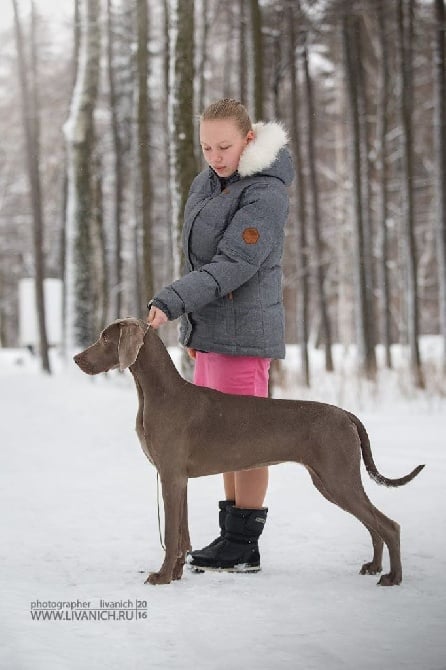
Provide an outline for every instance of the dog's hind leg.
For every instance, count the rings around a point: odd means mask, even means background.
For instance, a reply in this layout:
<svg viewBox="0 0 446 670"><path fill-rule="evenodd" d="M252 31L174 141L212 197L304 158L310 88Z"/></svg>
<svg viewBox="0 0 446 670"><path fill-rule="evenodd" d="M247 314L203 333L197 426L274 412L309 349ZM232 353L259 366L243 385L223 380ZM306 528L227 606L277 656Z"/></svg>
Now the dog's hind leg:
<svg viewBox="0 0 446 670"><path fill-rule="evenodd" d="M370 534L372 539L373 551L374 551L372 560L363 564L360 570L360 574L365 575L375 575L382 572L382 561L384 542L380 535L370 527L366 525L366 527Z"/></svg>
<svg viewBox="0 0 446 670"><path fill-rule="evenodd" d="M372 561L363 565L361 569L361 574L373 574L375 570L379 572L381 568L383 541L388 548L390 561L390 572L382 576L378 584L387 586L400 584L402 579L402 570L400 556L400 531L399 524L387 517L370 502L363 488L359 472L357 476L350 470L350 476L345 476L340 480L336 478L332 483L331 478L325 477L311 468L307 467L315 486L328 500L356 517L368 530L371 536L374 550L374 555ZM327 480L331 480L329 486L326 485Z"/></svg>
<svg viewBox="0 0 446 670"><path fill-rule="evenodd" d="M150 573L145 583L156 584L166 584L172 581L176 564L179 556L180 540L180 525L184 508L184 499L187 489L187 478L172 478L171 474L165 477L160 473L164 503L165 527L165 536L166 552L164 562L158 572Z"/></svg>

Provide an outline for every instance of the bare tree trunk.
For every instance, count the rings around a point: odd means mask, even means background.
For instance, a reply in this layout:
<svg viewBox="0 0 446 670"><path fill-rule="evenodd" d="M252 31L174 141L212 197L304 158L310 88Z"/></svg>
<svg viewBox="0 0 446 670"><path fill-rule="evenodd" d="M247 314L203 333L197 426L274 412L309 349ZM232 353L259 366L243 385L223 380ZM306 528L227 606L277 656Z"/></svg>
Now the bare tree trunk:
<svg viewBox="0 0 446 670"><path fill-rule="evenodd" d="M309 291L307 232L307 218L302 151L302 138L300 128L301 109L298 88L298 82L296 24L296 18L294 10L295 0L288 0L287 14L289 29L289 52L291 99L291 134L293 150L295 159L296 177L295 182L297 205L297 215L295 225L296 230L297 248L296 258L297 262L297 329L301 355L301 367L303 379L306 386L310 387L310 370L308 350L308 339L309 327L308 323Z"/></svg>
<svg viewBox="0 0 446 670"><path fill-rule="evenodd" d="M92 307L91 296L94 278L92 271L91 240L91 229L94 218L94 204L92 196L92 172L95 140L94 129L94 112L98 90L100 51L99 10L99 0L84 0L80 8L81 38L76 83L71 104L70 114L64 128L67 142L68 158L68 181L69 187L67 213L67 338L70 347L74 345L84 346L91 342L95 334L95 318Z"/></svg>
<svg viewBox="0 0 446 670"><path fill-rule="evenodd" d="M27 172L30 186L33 226L34 270L35 296L39 338L39 345L42 368L46 373L51 373L48 351L48 344L45 314L44 283L43 217L42 208L40 170L40 156L39 137L40 133L39 118L39 108L37 72L36 25L34 2L31 2L31 93L28 84L25 57L25 47L17 4L17 0L13 0L15 33L21 94L22 112L27 164Z"/></svg>
<svg viewBox="0 0 446 670"><path fill-rule="evenodd" d="M313 88L309 68L307 47L304 43L302 50L304 73L307 114L307 146L309 181L309 195L312 207L312 223L316 269L316 281L324 341L325 357L325 366L327 371L333 371L334 367L332 358L331 327L325 287L325 278L323 252L321 234L321 222L319 202L319 190L317 178L315 142L316 130L315 124L316 114L314 104Z"/></svg>
<svg viewBox="0 0 446 670"><path fill-rule="evenodd" d="M140 211L139 200L140 186L139 181L140 177L137 154L137 147L131 146L131 181L133 192L132 204L133 208L133 216L134 224L132 232L133 260L132 274L133 292L133 311L137 314L144 303L144 298L142 290L143 282L142 278L144 273L142 248L142 228L140 224Z"/></svg>
<svg viewBox="0 0 446 670"><path fill-rule="evenodd" d="M194 147L193 106L194 56L194 0L170 0L169 7L170 74L169 81L169 104L171 160L171 182L173 194L172 202L173 228L175 240L174 247L177 261L175 265L175 276L179 275L181 271L181 240L182 218L190 186L197 172L197 168Z"/></svg>
<svg viewBox="0 0 446 670"><path fill-rule="evenodd" d="M350 153L353 203L354 236L355 240L354 251L355 255L357 324L358 334L357 338L361 367L368 377L374 378L376 374L376 362L375 351L368 326L367 283L366 271L364 227L362 205L361 153L358 99L358 54L359 48L357 38L357 18L349 14L342 19L342 27L345 73L350 122Z"/></svg>
<svg viewBox="0 0 446 670"><path fill-rule="evenodd" d="M381 290L381 323L382 339L385 351L385 363L387 368L392 368L391 345L391 321L390 302L391 298L388 266L389 258L389 252L387 222L387 203L388 199L387 190L388 175L387 152L388 112L389 81L388 42L386 31L385 8L385 0L379 0L376 10L377 14L380 58L380 78L378 92L376 142L378 178L378 200L377 207L379 226L380 248L379 271Z"/></svg>
<svg viewBox="0 0 446 670"><path fill-rule="evenodd" d="M336 309L335 321L338 340L346 352L348 347L355 339L354 331L355 327L354 306L352 299L353 290L352 273L351 227L351 218L349 206L348 189L350 181L350 170L346 164L348 160L347 139L350 130L345 120L346 92L344 82L346 77L341 66L335 70L333 85L335 93L334 104L335 121L334 128L334 163L336 190L333 206L333 219L335 227L335 252L337 260L337 274ZM336 37L334 60L342 65L342 30Z"/></svg>
<svg viewBox="0 0 446 670"><path fill-rule="evenodd" d="M435 0L435 29L434 62L435 72L434 82L435 92L434 121L436 156L436 201L437 245L439 276L439 306L441 330L443 341L443 372L446 373L446 65L446 13L444 0Z"/></svg>
<svg viewBox="0 0 446 670"><path fill-rule="evenodd" d="M91 234L92 258L92 266L95 278L93 295L94 315L94 333L101 331L107 325L107 315L109 300L105 235L103 221L102 167L99 155L96 153L94 160L94 169L92 177L92 196L93 210Z"/></svg>
<svg viewBox="0 0 446 670"><path fill-rule="evenodd" d="M203 23L200 47L199 83L198 98L198 109L200 114L204 110L206 102L206 80L205 76L206 64L208 56L208 43L210 24L210 19L209 2L206 0L202 0L202 14L201 18Z"/></svg>
<svg viewBox="0 0 446 670"><path fill-rule="evenodd" d="M248 105L248 88L247 77L248 67L247 44L247 23L246 0L239 0L239 96L241 101L246 105Z"/></svg>
<svg viewBox="0 0 446 670"><path fill-rule="evenodd" d="M424 388L424 382L419 349L419 327L417 265L414 225L413 178L414 174L413 163L413 145L412 124L413 102L413 57L412 53L414 0L398 0L398 28L400 64L400 101L402 156L402 217L404 229L405 259L407 278L406 292L407 306L408 332L411 370L415 386L419 388Z"/></svg>
<svg viewBox="0 0 446 670"><path fill-rule="evenodd" d="M112 0L107 0L107 50L109 95L111 115L111 124L113 141L114 161L114 259L112 288L113 302L112 313L114 318L121 316L123 269L122 256L122 210L124 179L123 174L123 151L119 127L118 106L113 58L113 15Z"/></svg>
<svg viewBox="0 0 446 670"><path fill-rule="evenodd" d="M181 237L183 214L190 187L197 172L197 165L194 148L194 126L193 122L194 100L194 0L168 0L168 23L169 61L170 65L169 76L168 114L169 126L169 144L170 148L169 163L171 191L172 232L173 236L172 246L174 254L174 274L177 278L183 270ZM184 351L181 364L183 375L187 378L191 379L191 362Z"/></svg>
<svg viewBox="0 0 446 670"><path fill-rule="evenodd" d="M165 200L166 204L165 211L166 222L168 226L169 231L166 248L167 253L165 263L167 272L164 277L165 281L171 281L174 276L176 248L174 252L173 213L172 213L171 182L172 175L170 167L171 145L172 140L169 127L169 114L164 114L165 147L166 155L169 160L169 169L167 170L165 184ZM169 18L169 0L164 0L163 6L164 32L164 84L163 88L164 102L164 108L169 110L169 88L170 66L170 51ZM199 93L204 95L204 89ZM204 70L204 63L202 67Z"/></svg>
<svg viewBox="0 0 446 670"><path fill-rule="evenodd" d="M62 309L63 315L63 335L64 347L66 347L68 339L68 335L67 331L68 325L68 314L67 310L68 304L67 260L67 247L68 243L67 230L68 213L69 187L68 162L67 149L65 146L64 159L63 201L63 208L62 212L63 220L61 228L60 245L60 259L61 275L63 279L63 305ZM80 16L80 0L74 0L73 26L72 77L72 83L73 91L76 83L79 59L80 42L81 34L80 25L81 21Z"/></svg>
<svg viewBox="0 0 446 670"><path fill-rule="evenodd" d="M6 313L5 306L6 301L4 293L4 273L2 268L0 265L0 347L7 347L7 328L6 330L7 317Z"/></svg>
<svg viewBox="0 0 446 670"><path fill-rule="evenodd" d="M366 48L369 43L364 26L365 22L362 18L358 17L355 22L353 30L355 31L357 89L360 153L360 168L362 207L362 220L364 244L363 249L365 269L365 296L366 317L365 330L367 334L366 343L367 371L373 378L376 374L376 334L374 310L374 275L373 252L373 223L371 205L372 182L369 156L370 150L366 73Z"/></svg>
<svg viewBox="0 0 446 670"><path fill-rule="evenodd" d="M144 289L145 297L150 300L154 292L152 245L152 189L150 169L149 134L148 72L148 15L147 0L137 0L137 75L138 79L137 112L138 158L140 177L140 194L141 216L143 243Z"/></svg>
<svg viewBox="0 0 446 670"><path fill-rule="evenodd" d="M281 113L280 96L281 85L284 73L284 68L283 47L284 43L283 34L283 19L282 14L276 11L273 16L275 24L272 28L273 52L272 75L273 103L273 119L281 119L284 115ZM286 42L285 44L285 51L286 49Z"/></svg>
<svg viewBox="0 0 446 670"><path fill-rule="evenodd" d="M227 34L228 46L224 62L223 75L223 98L231 98L233 72L237 67L235 50L232 47L233 35L236 29L234 13L232 6L229 3L222 6L227 17L224 22L227 23Z"/></svg>
<svg viewBox="0 0 446 670"><path fill-rule="evenodd" d="M181 270L181 232L182 226L181 221L182 213L180 209L181 195L178 174L176 143L176 127L175 127L177 100L176 84L177 80L176 59L177 61L176 45L178 26L178 19L177 10L178 0L166 0L165 4L166 28L166 40L168 48L167 58L168 62L167 93L167 120L168 128L167 141L168 145L169 181L170 188L169 193L171 220L170 224L171 238L173 278L179 277Z"/></svg>
<svg viewBox="0 0 446 670"><path fill-rule="evenodd" d="M264 97L263 74L264 67L263 64L263 54L262 17L261 9L259 5L259 0L250 0L251 16L250 14L253 43L254 67L254 116L256 120L262 120L264 117Z"/></svg>

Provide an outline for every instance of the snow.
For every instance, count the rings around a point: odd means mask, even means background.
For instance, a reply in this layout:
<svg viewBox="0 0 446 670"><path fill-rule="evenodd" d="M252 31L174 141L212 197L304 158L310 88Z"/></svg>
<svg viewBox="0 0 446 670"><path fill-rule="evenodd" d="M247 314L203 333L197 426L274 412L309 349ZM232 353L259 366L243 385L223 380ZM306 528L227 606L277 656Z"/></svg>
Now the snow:
<svg viewBox="0 0 446 670"><path fill-rule="evenodd" d="M89 378L73 366L52 361L57 374L46 377L27 351L0 351L1 433L0 476L1 532L0 565L1 610L0 621L0 667L9 670L51 670L161 668L186 670L235 668L327 670L387 669L442 670L446 667L446 568L444 483L446 479L446 453L444 447L444 399L416 395L405 397L396 381L374 396L368 389L358 400L356 382L348 395L332 382L314 384L313 395L343 395L354 411L355 402L363 406L360 415L369 432L378 469L388 477L404 475L421 462L427 468L411 483L397 490L380 487L363 474L364 485L373 503L402 526L403 584L395 588L376 587L377 576L359 576L359 567L372 556L369 535L357 520L327 502L314 488L304 468L287 463L271 468L268 497L269 517L261 542L262 572L254 575L193 574L186 570L182 580L162 587L143 584L147 573L160 567L163 557L158 535L155 471L142 453L134 429L137 400L130 374L112 374ZM31 601L85 601L97 609L100 601L147 601L147 617L129 621L34 621L30 613ZM189 481L189 526L194 547L203 545L216 535L217 501L223 492L219 477L206 477Z"/></svg>

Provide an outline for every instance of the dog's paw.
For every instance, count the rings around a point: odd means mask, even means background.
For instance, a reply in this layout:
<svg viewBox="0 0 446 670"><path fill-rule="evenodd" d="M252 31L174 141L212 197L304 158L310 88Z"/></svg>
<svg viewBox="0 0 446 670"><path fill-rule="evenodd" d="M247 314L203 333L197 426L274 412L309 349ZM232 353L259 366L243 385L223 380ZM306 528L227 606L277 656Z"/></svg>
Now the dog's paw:
<svg viewBox="0 0 446 670"><path fill-rule="evenodd" d="M360 570L360 574L363 575L375 575L381 572L382 572L382 566L372 561L364 564L362 566Z"/></svg>
<svg viewBox="0 0 446 670"><path fill-rule="evenodd" d="M172 576L165 572L162 571L158 572L154 572L149 574L145 582L153 585L164 584L169 584L172 580Z"/></svg>
<svg viewBox="0 0 446 670"><path fill-rule="evenodd" d="M180 559L179 559L174 567L172 576L172 580L179 580L182 578L183 572L184 560Z"/></svg>
<svg viewBox="0 0 446 670"><path fill-rule="evenodd" d="M396 575L395 573L391 572L389 573L381 576L381 577L377 585L384 586L388 586L397 585L401 584L402 579L402 575Z"/></svg>

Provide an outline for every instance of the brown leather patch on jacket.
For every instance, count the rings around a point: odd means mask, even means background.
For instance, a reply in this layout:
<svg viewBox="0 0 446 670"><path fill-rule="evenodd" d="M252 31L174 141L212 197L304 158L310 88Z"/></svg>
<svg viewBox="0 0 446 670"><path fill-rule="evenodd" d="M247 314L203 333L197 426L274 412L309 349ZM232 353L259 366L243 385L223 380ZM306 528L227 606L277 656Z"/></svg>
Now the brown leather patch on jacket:
<svg viewBox="0 0 446 670"><path fill-rule="evenodd" d="M247 228L243 231L242 235L244 242L248 244L256 244L259 239L260 235L258 230L255 228Z"/></svg>

